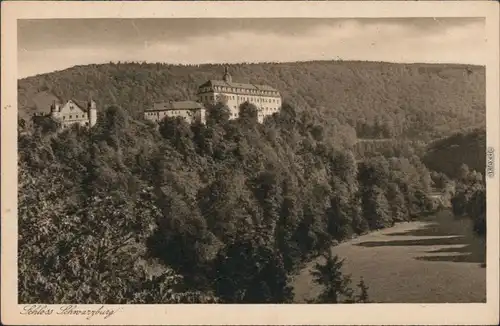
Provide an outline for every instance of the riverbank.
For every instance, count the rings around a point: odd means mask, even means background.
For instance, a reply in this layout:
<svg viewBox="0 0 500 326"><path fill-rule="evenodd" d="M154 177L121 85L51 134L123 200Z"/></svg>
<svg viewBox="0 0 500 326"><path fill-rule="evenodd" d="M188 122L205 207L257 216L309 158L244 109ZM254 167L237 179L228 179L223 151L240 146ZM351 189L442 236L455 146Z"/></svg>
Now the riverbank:
<svg viewBox="0 0 500 326"><path fill-rule="evenodd" d="M345 259L344 272L352 275L353 286L362 276L369 287L370 299L375 302L386 303L432 303L447 302L452 303L475 302L484 302L486 298L486 269L481 266L485 259L484 240L473 235L470 219L455 219L449 211L442 211L419 221L400 223L393 227L367 234L332 247L332 252ZM295 294L295 302L302 303L318 294L321 288L313 284L310 269L322 258L315 258L304 266L294 278L293 283Z"/></svg>

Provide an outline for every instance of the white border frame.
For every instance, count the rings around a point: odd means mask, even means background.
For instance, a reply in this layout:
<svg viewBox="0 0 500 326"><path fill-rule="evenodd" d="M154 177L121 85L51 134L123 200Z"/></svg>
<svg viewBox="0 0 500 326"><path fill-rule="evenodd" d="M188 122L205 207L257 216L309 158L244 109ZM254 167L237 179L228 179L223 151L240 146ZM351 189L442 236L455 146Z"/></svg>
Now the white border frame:
<svg viewBox="0 0 500 326"><path fill-rule="evenodd" d="M207 18L242 17L250 18L279 17L339 18L442 17L484 17L486 21L486 34L489 50L488 61L486 65L487 102L487 146L495 148L495 162L498 162L499 140L499 4L494 1L439 1L415 2L411 1L291 2L286 1L226 2L121 2L58 2L38 2L11 1L2 3L1 18L2 27L1 34L2 49L1 56L2 72L1 151L2 229L1 250L2 257L1 302L2 324L42 325L78 324L101 325L105 324L120 325L128 324L145 325L188 325L195 324L270 325L274 324L297 325L358 325L373 324L476 325L497 324L499 316L499 179L497 170L495 177L487 180L487 304L396 304L314 305L308 304L276 305L105 305L107 309L118 309L117 313L105 320L101 317L69 316L53 314L49 316L21 314L23 306L17 304L17 162L17 88L17 19L81 18L185 18L203 17ZM102 305L77 305L81 307L98 308ZM49 305L57 309L60 305Z"/></svg>

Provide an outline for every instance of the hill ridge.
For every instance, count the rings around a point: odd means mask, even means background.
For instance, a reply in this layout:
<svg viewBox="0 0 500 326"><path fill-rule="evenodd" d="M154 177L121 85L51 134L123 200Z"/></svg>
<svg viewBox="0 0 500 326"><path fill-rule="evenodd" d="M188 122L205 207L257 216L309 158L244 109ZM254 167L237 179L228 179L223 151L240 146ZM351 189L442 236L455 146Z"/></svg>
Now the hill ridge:
<svg viewBox="0 0 500 326"><path fill-rule="evenodd" d="M228 64L234 81L267 84L279 89L285 101L301 110L309 110L311 114L323 117L325 121L334 120L341 124L353 127L360 137L366 137L367 129L389 129L394 136L434 138L446 136L472 125L482 125L485 120L485 79L483 66L456 64L383 63L371 61L316 60L299 62ZM55 72L25 78L18 80L19 106L19 115L26 119L33 111L49 109L35 103L33 99L40 93L46 92L61 98L87 99L90 92L100 106L117 105L126 109L136 118L141 118L144 108L151 106L154 101L195 99L196 88L206 80L222 76L222 64L178 65L162 63L121 62L114 63L82 65Z"/></svg>
<svg viewBox="0 0 500 326"><path fill-rule="evenodd" d="M73 65L69 67L48 72L45 72L20 78L17 80L23 80L43 75L54 73L62 72L76 68L80 68L113 64L159 64L169 66L189 67L234 65L249 65L272 64L306 63L338 62L339 63L362 63L408 65L433 66L463 67L480 68L485 68L485 65L459 63L445 62L441 63L411 62L397 62L383 61L361 60L343 60L326 59L322 60L307 60L285 61L272 61L250 62L213 63L200 63L188 64L164 62L134 61L112 61L105 63L94 63Z"/></svg>

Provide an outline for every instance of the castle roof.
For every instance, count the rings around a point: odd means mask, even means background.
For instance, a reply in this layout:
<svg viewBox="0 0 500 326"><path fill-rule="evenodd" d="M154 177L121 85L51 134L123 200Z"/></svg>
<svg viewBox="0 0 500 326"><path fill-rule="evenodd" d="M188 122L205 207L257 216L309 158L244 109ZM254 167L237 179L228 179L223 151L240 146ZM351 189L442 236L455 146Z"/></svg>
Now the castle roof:
<svg viewBox="0 0 500 326"><path fill-rule="evenodd" d="M83 102L75 100L76 99L70 99L64 103L60 103L64 105L70 102L74 103L76 106L83 110L86 108L86 105L83 104Z"/></svg>
<svg viewBox="0 0 500 326"><path fill-rule="evenodd" d="M84 112L88 112L88 103L84 101L78 100L72 98L65 101L59 99L55 100L54 100L52 104L57 104L61 106L61 107L71 102L79 109ZM96 102L92 100L94 103Z"/></svg>
<svg viewBox="0 0 500 326"><path fill-rule="evenodd" d="M208 81L198 87L200 88L212 86L228 87L249 90L256 90L265 91L278 92L278 90L270 86L266 85L262 85L246 83L227 82L223 80L208 80Z"/></svg>
<svg viewBox="0 0 500 326"><path fill-rule="evenodd" d="M205 107L200 103L193 101L168 101L166 102L162 102L154 103L153 108L151 109L147 109L144 111L158 111L179 110L192 110L201 109Z"/></svg>

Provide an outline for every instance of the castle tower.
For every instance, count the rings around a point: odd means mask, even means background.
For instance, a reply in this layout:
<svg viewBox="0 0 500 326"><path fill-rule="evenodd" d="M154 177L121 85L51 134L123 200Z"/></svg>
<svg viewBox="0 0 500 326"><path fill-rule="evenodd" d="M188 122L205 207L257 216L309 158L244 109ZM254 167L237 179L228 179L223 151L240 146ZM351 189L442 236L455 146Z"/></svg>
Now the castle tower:
<svg viewBox="0 0 500 326"><path fill-rule="evenodd" d="M51 106L50 116L55 119L59 119L60 117L60 105L54 100Z"/></svg>
<svg viewBox="0 0 500 326"><path fill-rule="evenodd" d="M97 120L97 110L95 101L91 98L89 102L88 103L88 112L89 126L92 127L96 124Z"/></svg>
<svg viewBox="0 0 500 326"><path fill-rule="evenodd" d="M225 67L225 72L223 76L223 79L224 81L229 83L232 82L232 78L230 74L228 73L228 69L226 65Z"/></svg>

